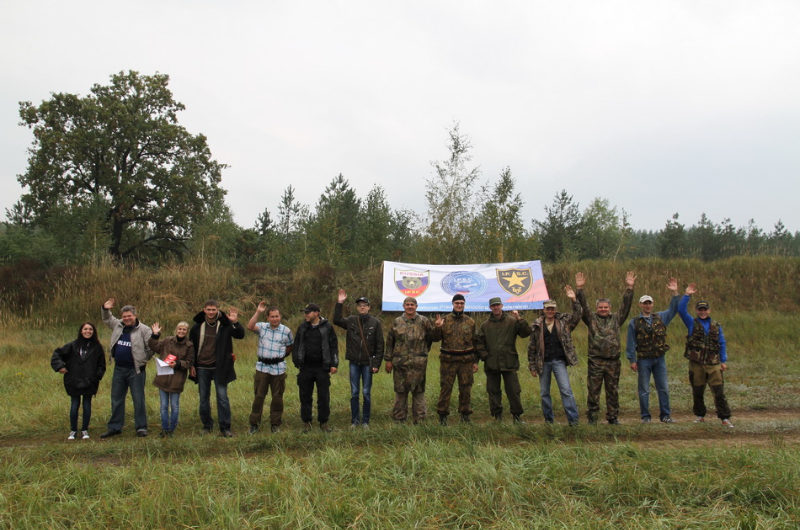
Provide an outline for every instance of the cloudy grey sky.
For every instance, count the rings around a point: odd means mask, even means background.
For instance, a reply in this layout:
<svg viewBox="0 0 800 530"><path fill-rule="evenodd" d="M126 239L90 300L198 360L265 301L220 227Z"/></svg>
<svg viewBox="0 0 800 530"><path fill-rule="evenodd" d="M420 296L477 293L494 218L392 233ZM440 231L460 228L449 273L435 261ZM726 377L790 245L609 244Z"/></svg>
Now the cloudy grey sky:
<svg viewBox="0 0 800 530"><path fill-rule="evenodd" d="M563 187L584 207L598 196L629 212L634 228L660 229L674 211L689 226L705 211L715 223L727 218L740 227L752 219L768 232L779 218L792 231L800 230L800 1L438 1L276 1L142 0L135 2L2 0L0 16L0 212L11 206L22 192L15 175L24 172L32 134L18 124L18 101L42 102L52 91L86 94L93 83L107 83L110 74L124 70L169 73L174 96L188 107L179 119L192 133L206 133L215 158L230 165L222 179L237 222L248 227L266 206L274 214L283 188L293 183L302 202L313 205L326 185L341 171L363 198L375 182L383 186L393 207L425 212L424 185L432 173L431 161L446 158L447 129L456 121L472 140L474 164L480 166L483 181L494 179L509 165L525 201L526 227Z"/></svg>

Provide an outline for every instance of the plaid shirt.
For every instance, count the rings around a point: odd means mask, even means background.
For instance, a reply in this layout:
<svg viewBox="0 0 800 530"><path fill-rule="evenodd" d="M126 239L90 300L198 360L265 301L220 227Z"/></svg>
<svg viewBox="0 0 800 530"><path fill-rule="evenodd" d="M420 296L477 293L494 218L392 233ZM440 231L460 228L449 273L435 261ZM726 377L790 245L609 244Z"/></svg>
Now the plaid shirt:
<svg viewBox="0 0 800 530"><path fill-rule="evenodd" d="M256 325L259 337L257 354L258 358L265 358L269 359L282 358L286 356L286 347L293 344L293 336L291 330L286 326L281 324L274 330L268 322L258 322ZM275 364L267 364L257 361L255 370L273 375L280 375L286 372L287 367L285 361Z"/></svg>

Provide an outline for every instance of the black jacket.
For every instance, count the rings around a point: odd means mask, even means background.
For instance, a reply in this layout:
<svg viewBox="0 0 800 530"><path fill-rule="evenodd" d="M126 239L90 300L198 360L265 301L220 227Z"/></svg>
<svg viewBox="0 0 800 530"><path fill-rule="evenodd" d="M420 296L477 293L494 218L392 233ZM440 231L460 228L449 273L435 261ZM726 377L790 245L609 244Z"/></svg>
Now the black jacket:
<svg viewBox="0 0 800 530"><path fill-rule="evenodd" d="M346 360L362 365L368 364L373 368L379 368L384 354L384 339L380 320L373 316L356 314L343 318L342 313L342 303L336 303L333 320L334 324L347 330L346 337ZM363 337L366 341L366 348L362 339L362 329Z"/></svg>
<svg viewBox="0 0 800 530"><path fill-rule="evenodd" d="M105 354L102 345L97 341L87 341L81 338L56 349L53 353L51 359L51 367L57 372L62 368L66 368L67 372L64 376L64 385L67 393L71 396L93 395L97 393L99 383L106 370ZM80 354L81 346L87 347L87 353L82 360Z"/></svg>
<svg viewBox="0 0 800 530"><path fill-rule="evenodd" d="M328 370L332 367L338 367L338 340L335 332L329 321L324 318L320 318L319 329L322 336L322 341L323 369ZM305 356L305 333L311 328L311 324L304 321L298 328L293 345L292 358L294 364L298 369L303 367Z"/></svg>
<svg viewBox="0 0 800 530"><path fill-rule="evenodd" d="M218 317L220 324L215 343L215 351L216 355L214 381L219 384L226 384L236 379L236 374L234 368L233 349L232 338L243 339L245 335L245 329L239 322L233 323L229 320L226 314L220 311ZM206 319L204 311L200 311L193 319L195 324L190 331L189 336L190 340L194 346L192 365L197 366L197 352L200 345L200 329Z"/></svg>

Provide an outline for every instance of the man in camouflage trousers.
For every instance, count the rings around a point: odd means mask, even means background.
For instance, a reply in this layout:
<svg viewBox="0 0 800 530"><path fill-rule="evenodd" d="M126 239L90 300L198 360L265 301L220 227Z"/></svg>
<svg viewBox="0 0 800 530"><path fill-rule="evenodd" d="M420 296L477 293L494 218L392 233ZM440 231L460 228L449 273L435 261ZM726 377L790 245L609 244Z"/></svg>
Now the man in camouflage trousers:
<svg viewBox="0 0 800 530"><path fill-rule="evenodd" d="M386 372L393 374L395 396L392 417L396 422L405 422L408 414L408 393L412 393L412 416L415 424L423 420L427 412L425 397L425 382L428 354L432 340L433 326L429 319L417 313L417 300L408 296L403 302L404 314L395 319L387 335L386 346L384 356Z"/></svg>
<svg viewBox="0 0 800 530"><path fill-rule="evenodd" d="M597 424L599 410L599 399L602 386L605 384L606 401L606 417L609 424L615 425L619 424L618 417L619 413L618 388L621 364L620 360L621 348L619 331L627 318L631 307L633 296L633 288L636 276L630 270L626 275L626 286L620 311L616 314L612 313L610 299L602 298L597 300L595 313L589 309L583 290L585 283L585 276L580 272L576 274L577 297L582 307L583 313L582 318L588 329L587 417L590 424Z"/></svg>
<svg viewBox="0 0 800 530"><path fill-rule="evenodd" d="M452 299L453 311L443 318L437 315L433 330L433 341L442 341L440 352L440 392L437 408L440 424L446 426L449 413L450 399L455 379L458 378L459 392L459 402L458 409L462 422L469 422L471 412L471 390L474 380L474 373L478 371L477 356L475 348L476 332L476 324L472 318L464 314L465 300L463 294L456 294Z"/></svg>
<svg viewBox="0 0 800 530"><path fill-rule="evenodd" d="M517 336L524 338L530 336L531 328L516 310L504 314L502 301L498 296L489 300L491 316L481 324L476 346L479 356L484 362L491 415L499 422L502 418L502 393L500 383L502 377L514 423L523 423L521 417L523 410L520 397L521 389L517 373L520 365L516 345Z"/></svg>
<svg viewBox="0 0 800 530"><path fill-rule="evenodd" d="M697 290L695 283L689 283L678 305L678 311L688 331L684 356L689 360L689 377L693 395L693 411L696 423L704 422L707 410L703 399L706 385L710 387L714 398L717 416L724 427L733 428L734 426L730 419L731 411L724 393L724 381L723 374L727 369L727 354L726 341L720 323L710 318L710 310L708 302L702 300L697 302L695 306L697 315L694 319L688 312L687 306L690 298Z"/></svg>

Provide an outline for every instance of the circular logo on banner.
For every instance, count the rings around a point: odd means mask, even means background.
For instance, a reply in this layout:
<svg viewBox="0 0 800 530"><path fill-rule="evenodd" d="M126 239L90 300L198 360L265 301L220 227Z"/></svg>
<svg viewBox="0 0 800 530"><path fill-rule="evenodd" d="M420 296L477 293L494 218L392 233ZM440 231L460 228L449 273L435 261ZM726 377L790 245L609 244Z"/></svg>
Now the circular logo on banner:
<svg viewBox="0 0 800 530"><path fill-rule="evenodd" d="M442 290L452 295L459 293L466 295L480 295L486 290L487 283L484 277L480 273L465 271L457 271L448 274L442 279L441 284Z"/></svg>

